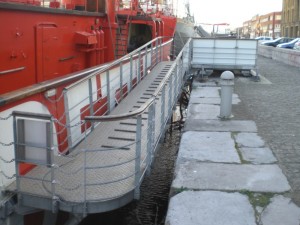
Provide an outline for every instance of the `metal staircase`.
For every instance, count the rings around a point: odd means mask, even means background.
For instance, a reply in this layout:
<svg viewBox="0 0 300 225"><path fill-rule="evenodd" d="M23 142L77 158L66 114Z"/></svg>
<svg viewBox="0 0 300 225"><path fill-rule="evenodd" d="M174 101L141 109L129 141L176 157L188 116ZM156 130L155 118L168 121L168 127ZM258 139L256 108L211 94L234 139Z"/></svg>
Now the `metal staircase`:
<svg viewBox="0 0 300 225"><path fill-rule="evenodd" d="M128 35L127 22L123 20L117 20L119 26L117 30L116 46L115 53L115 59L118 59L127 54L127 49Z"/></svg>

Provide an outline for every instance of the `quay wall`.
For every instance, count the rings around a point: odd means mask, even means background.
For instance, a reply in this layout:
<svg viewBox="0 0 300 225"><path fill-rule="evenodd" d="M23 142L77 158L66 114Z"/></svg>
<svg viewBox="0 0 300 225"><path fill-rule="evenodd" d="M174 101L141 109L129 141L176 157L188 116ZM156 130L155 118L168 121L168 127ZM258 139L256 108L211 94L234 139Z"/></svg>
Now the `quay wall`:
<svg viewBox="0 0 300 225"><path fill-rule="evenodd" d="M265 57L273 59L273 60L282 62L289 65L295 66L300 68L300 51L297 51L289 49L278 48L267 46L259 45L258 48L258 54Z"/></svg>

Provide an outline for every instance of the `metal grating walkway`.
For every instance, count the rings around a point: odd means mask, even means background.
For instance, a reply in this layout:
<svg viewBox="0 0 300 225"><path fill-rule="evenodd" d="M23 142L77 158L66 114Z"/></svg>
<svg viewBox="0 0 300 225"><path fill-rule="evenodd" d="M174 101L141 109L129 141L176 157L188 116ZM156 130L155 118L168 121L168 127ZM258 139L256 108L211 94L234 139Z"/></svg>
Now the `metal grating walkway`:
<svg viewBox="0 0 300 225"><path fill-rule="evenodd" d="M58 165L59 169L55 170L55 195L53 195L53 187L51 179L51 169L46 167L36 167L25 176L31 179L20 179L20 186L21 200L23 205L48 210L54 210L59 209L75 213L82 213L84 208L85 213L93 213L102 212L118 208L133 200L134 196L135 182L135 158L136 118L119 121L107 122L100 122L91 133L79 144L75 148L67 157L55 156L54 160ZM111 115L117 115L130 112L138 108L148 100L156 90L174 62L161 62L146 76L138 86L133 89L123 101L112 111ZM148 125L148 111L146 110L142 116L142 126L143 134L147 133ZM143 175L146 165L146 158L147 152L143 150L141 153L141 172ZM142 149L146 149L148 143L147 136L143 136L141 141ZM81 150L83 149L93 149L98 151L90 152L85 155ZM156 112L156 124L161 118L161 112ZM16 190L16 184L14 182L9 188L11 192ZM84 171L83 165L89 165ZM160 129L159 126L155 126L155 130ZM168 109L164 113L168 114ZM88 184L86 186L82 185L84 183Z"/></svg>

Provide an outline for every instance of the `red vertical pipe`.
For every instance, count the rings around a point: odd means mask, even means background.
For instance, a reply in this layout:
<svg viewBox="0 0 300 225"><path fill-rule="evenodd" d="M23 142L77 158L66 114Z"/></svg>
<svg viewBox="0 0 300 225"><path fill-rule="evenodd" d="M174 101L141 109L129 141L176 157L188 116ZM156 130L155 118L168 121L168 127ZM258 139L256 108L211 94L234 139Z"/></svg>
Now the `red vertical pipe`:
<svg viewBox="0 0 300 225"><path fill-rule="evenodd" d="M100 53L101 55L100 51L101 53L101 34L98 28L96 28L96 36L97 40L96 55L96 62L98 66L101 62L101 58Z"/></svg>
<svg viewBox="0 0 300 225"><path fill-rule="evenodd" d="M97 65L97 57L96 59L97 55L96 52L97 44L93 44L95 45L92 45L90 50L87 54L87 58L88 62L87 61L87 66L90 67ZM91 27L91 33L95 35L96 35L96 31L95 31L94 27Z"/></svg>
<svg viewBox="0 0 300 225"><path fill-rule="evenodd" d="M104 63L105 62L104 57L104 33L102 29L100 29L100 51L101 49L100 53L101 51L100 56L100 63Z"/></svg>
<svg viewBox="0 0 300 225"><path fill-rule="evenodd" d="M113 24L116 22L115 17L115 0L106 0L106 8L107 14L109 18L110 23Z"/></svg>
<svg viewBox="0 0 300 225"><path fill-rule="evenodd" d="M116 30L118 26L115 16L116 16L115 9L115 0L106 0L106 10L108 23L105 25L106 31L106 44L107 50L105 55L106 55L105 61L111 61L115 59L115 55L116 35Z"/></svg>

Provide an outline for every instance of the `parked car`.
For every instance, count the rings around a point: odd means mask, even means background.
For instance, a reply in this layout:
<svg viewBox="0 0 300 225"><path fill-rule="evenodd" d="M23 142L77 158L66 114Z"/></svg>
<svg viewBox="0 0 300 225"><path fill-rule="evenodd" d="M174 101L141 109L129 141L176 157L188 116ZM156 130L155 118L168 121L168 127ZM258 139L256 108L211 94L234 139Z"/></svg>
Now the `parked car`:
<svg viewBox="0 0 300 225"><path fill-rule="evenodd" d="M274 39L272 37L264 36L258 36L260 37L256 37L255 40L258 40L259 43L266 41L269 41Z"/></svg>
<svg viewBox="0 0 300 225"><path fill-rule="evenodd" d="M299 50L300 52L300 40L297 40L299 41L294 44L294 48L292 49L296 50Z"/></svg>
<svg viewBox="0 0 300 225"><path fill-rule="evenodd" d="M293 49L294 46L296 42L298 42L300 39L300 38L296 38L291 41L286 43L279 44L275 47L282 48Z"/></svg>
<svg viewBox="0 0 300 225"><path fill-rule="evenodd" d="M283 37L282 37L275 39L276 40L262 42L262 45L271 46L275 47L279 44L285 43L289 42L293 40L293 38Z"/></svg>

